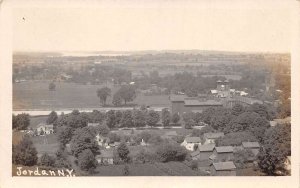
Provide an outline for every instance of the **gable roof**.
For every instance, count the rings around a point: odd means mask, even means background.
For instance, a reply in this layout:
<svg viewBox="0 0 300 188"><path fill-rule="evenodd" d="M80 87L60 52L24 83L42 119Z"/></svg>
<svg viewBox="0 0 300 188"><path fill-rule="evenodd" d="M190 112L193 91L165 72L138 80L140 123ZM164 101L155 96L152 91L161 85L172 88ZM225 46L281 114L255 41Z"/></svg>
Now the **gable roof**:
<svg viewBox="0 0 300 188"><path fill-rule="evenodd" d="M213 150L215 146L215 144L205 144L198 147L198 148L200 152L202 152L213 151Z"/></svg>
<svg viewBox="0 0 300 188"><path fill-rule="evenodd" d="M242 146L245 148L259 148L260 146L258 142L242 142Z"/></svg>
<svg viewBox="0 0 300 188"><path fill-rule="evenodd" d="M233 152L233 147L231 146L222 146L220 147L215 147L215 148L218 154L219 153L229 153Z"/></svg>
<svg viewBox="0 0 300 188"><path fill-rule="evenodd" d="M183 102L186 97L187 99L187 96L185 95L171 95L170 98L171 101L174 102Z"/></svg>
<svg viewBox="0 0 300 188"><path fill-rule="evenodd" d="M213 163L214 168L218 171L227 170L231 170L236 169L236 168L235 164L231 161L226 161L228 162L223 162Z"/></svg>
<svg viewBox="0 0 300 188"><path fill-rule="evenodd" d="M200 152L201 151L197 150L191 153L192 158L193 157L194 157L200 154Z"/></svg>
<svg viewBox="0 0 300 188"><path fill-rule="evenodd" d="M209 139L216 139L220 137L223 137L224 135L224 133L223 132L219 132L215 133L209 132L211 133L204 133L204 138Z"/></svg>
<svg viewBox="0 0 300 188"><path fill-rule="evenodd" d="M185 140L186 142L191 143L197 143L201 142L201 141L200 137L186 137Z"/></svg>

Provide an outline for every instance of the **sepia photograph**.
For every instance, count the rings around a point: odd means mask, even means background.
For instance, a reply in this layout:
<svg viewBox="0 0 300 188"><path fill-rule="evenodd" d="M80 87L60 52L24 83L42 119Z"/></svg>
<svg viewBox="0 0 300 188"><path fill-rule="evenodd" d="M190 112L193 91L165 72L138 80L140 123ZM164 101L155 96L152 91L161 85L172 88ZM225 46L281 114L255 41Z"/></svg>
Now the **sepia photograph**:
<svg viewBox="0 0 300 188"><path fill-rule="evenodd" d="M16 3L10 8L11 48L10 78L11 82L11 122L7 130L11 133L10 156L8 161L11 161L10 176L15 179L33 177L124 177L183 176L196 178L229 176L234 177L292 177L294 167L299 174L299 163L292 163L292 158L299 149L299 145L292 145L292 121L292 74L294 23L294 4L281 1L265 4L246 1L200 1L173 1L92 1L84 7L77 4L57 3L53 5L38 3L34 6L19 5Z"/></svg>
<svg viewBox="0 0 300 188"><path fill-rule="evenodd" d="M78 9L40 8L18 9L13 10L13 56L12 73L13 95L12 134L12 176L18 176L137 176L289 176L291 167L291 58L289 48L289 12L285 10L229 10L170 9L164 8L153 10L146 8Z"/></svg>

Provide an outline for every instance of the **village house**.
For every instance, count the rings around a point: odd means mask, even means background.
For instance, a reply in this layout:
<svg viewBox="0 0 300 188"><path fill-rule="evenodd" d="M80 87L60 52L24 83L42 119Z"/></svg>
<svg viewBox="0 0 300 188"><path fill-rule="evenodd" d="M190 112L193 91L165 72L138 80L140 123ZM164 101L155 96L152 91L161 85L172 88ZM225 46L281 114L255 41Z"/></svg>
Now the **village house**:
<svg viewBox="0 0 300 188"><path fill-rule="evenodd" d="M97 134L95 138L95 139L99 146L107 147L109 142L109 138L102 136L99 134Z"/></svg>
<svg viewBox="0 0 300 188"><path fill-rule="evenodd" d="M252 155L257 156L258 152L259 154L260 146L258 142L242 142L242 146L244 150L245 149L249 150L254 154Z"/></svg>
<svg viewBox="0 0 300 188"><path fill-rule="evenodd" d="M215 144L205 144L207 145L202 145L198 147L198 149L200 152L199 156L199 160L209 160L209 158L213 153L214 147L215 149Z"/></svg>
<svg viewBox="0 0 300 188"><path fill-rule="evenodd" d="M37 127L36 129L37 133L37 135L46 135L53 134L54 132L53 128L53 124L48 125L43 123L40 123Z"/></svg>
<svg viewBox="0 0 300 188"><path fill-rule="evenodd" d="M233 159L234 158L233 151L233 147L231 146L222 146L218 147L215 147L213 151L213 153L210 157L211 160L216 161L220 161L224 162L225 161L229 161Z"/></svg>
<svg viewBox="0 0 300 188"><path fill-rule="evenodd" d="M201 160L199 161L209 160L209 157L213 154L213 150L215 146L215 144L207 144L205 145L199 145L198 149L195 151L191 153L191 156L193 160Z"/></svg>
<svg viewBox="0 0 300 188"><path fill-rule="evenodd" d="M219 132L215 133L209 132L211 133L204 133L203 137L205 141L204 145L205 144L214 144L216 139L220 138L224 136L224 133L223 132Z"/></svg>
<svg viewBox="0 0 300 188"><path fill-rule="evenodd" d="M193 151L194 149L194 145L199 145L197 146L201 145L201 141L200 137L186 137L184 141L183 142L182 144L181 142L181 146L183 146L188 150Z"/></svg>
<svg viewBox="0 0 300 188"><path fill-rule="evenodd" d="M100 164L109 165L113 165L114 163L114 150L110 149L106 149L108 150L101 150L101 154L96 156L97 157L95 157L99 165Z"/></svg>
<svg viewBox="0 0 300 188"><path fill-rule="evenodd" d="M223 162L213 163L211 166L211 175L214 176L236 176L236 168L235 164L231 161L226 161L228 162Z"/></svg>

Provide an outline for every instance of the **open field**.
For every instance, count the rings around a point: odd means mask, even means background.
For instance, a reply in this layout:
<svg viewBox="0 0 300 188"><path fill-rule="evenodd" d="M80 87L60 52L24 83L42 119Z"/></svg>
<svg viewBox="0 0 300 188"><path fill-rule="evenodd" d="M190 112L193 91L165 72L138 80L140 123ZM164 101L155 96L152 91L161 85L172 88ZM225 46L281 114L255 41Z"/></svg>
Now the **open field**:
<svg viewBox="0 0 300 188"><path fill-rule="evenodd" d="M33 142L36 149L37 149L38 155L39 156L40 156L45 153L48 153L50 155L55 155L56 152L59 148L59 144L57 140L57 138L55 134L50 134L52 135L41 136L31 137L32 142Z"/></svg>
<svg viewBox="0 0 300 188"><path fill-rule="evenodd" d="M102 87L105 85L87 85L71 83L59 82L56 83L56 91L49 91L48 88L49 82L43 81L30 81L14 84L13 85L13 110L24 109L61 109L84 108L97 108L101 107L100 104L99 99L96 94L97 89ZM147 105L161 107L167 107L171 105L168 99L168 95L150 96L138 95L136 99L132 103L139 105ZM111 104L112 97L109 97L107 103L107 104ZM117 88L112 88L112 93L116 92Z"/></svg>

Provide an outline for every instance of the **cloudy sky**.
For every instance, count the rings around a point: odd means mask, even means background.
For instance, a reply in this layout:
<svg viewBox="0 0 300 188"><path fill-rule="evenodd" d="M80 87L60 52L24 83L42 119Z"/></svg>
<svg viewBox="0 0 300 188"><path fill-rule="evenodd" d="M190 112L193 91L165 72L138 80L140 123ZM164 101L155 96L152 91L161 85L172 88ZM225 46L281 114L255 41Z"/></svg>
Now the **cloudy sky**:
<svg viewBox="0 0 300 188"><path fill-rule="evenodd" d="M288 6L272 6L268 4L264 6L250 6L242 5L236 6L220 5L220 3L203 4L199 3L185 3L181 0L176 3L145 3L138 6L134 4L123 6L119 4L98 4L94 6L81 7L62 6L62 8L53 7L20 7L13 10L13 50L18 51L100 51L111 50L120 51L143 50L173 50L188 49L238 51L253 51L286 52L290 51L291 35L291 12Z"/></svg>

